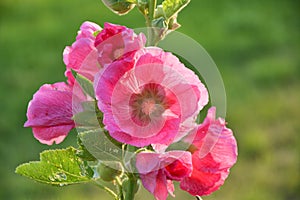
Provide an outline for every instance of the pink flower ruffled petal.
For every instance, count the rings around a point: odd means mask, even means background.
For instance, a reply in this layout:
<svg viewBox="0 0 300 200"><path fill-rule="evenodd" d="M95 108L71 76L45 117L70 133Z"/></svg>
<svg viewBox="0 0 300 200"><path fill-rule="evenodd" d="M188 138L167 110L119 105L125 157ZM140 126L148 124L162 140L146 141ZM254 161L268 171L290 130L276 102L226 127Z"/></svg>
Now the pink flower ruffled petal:
<svg viewBox="0 0 300 200"><path fill-rule="evenodd" d="M202 124L189 136L188 136L186 140L192 143L192 151L193 171L191 176L186 178L181 181L180 187L193 195L197 195L201 196L210 194L219 188L223 184L229 173L229 169L235 164L237 157L237 144L235 139L231 130L227 128L224 120L220 118L215 120L215 108L213 107L209 109L209 110L206 118Z"/></svg>
<svg viewBox="0 0 300 200"><path fill-rule="evenodd" d="M84 22L81 26L75 41L72 46L68 46L64 49L63 56L64 63L66 64L67 68L65 72L65 76L68 77L68 82L71 86L75 80L71 72L71 69L93 81L94 79L94 75L99 71L101 67L97 60L98 58L98 54L97 50L94 45L95 40L96 36L93 34L96 32L101 31L101 27L94 23L90 22Z"/></svg>
<svg viewBox="0 0 300 200"><path fill-rule="evenodd" d="M105 67L126 53L138 50L144 47L146 42L146 38L144 34L136 35L133 30L126 27L109 23L105 23L104 28L97 36L95 42L95 46L98 50L99 54L98 60L102 67Z"/></svg>
<svg viewBox="0 0 300 200"><path fill-rule="evenodd" d="M181 151L172 151L161 154L149 152L142 152L137 155L136 160L136 166L143 184L146 189L151 193L152 193L157 200L166 200L169 192L174 197L174 186L172 180L180 181L191 174L192 168L191 154L189 152Z"/></svg>
<svg viewBox="0 0 300 200"><path fill-rule="evenodd" d="M72 87L62 82L51 84L46 84L40 87L40 89L34 94L33 98L29 103L27 112L27 116L28 120L25 122L24 126L33 128L34 135L36 139L43 143L50 145L54 142L59 143L63 140L72 128L74 128L74 122L72 119L73 114L72 111Z"/></svg>

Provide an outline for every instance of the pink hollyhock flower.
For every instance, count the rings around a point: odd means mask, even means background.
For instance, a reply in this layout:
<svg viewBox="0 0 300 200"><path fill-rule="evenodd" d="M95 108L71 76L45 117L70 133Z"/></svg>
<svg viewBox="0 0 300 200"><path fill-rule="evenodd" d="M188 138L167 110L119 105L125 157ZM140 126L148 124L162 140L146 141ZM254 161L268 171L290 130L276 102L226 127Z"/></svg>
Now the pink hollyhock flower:
<svg viewBox="0 0 300 200"><path fill-rule="evenodd" d="M96 47L95 49L94 43L96 38L95 33L101 31L101 27L94 23L90 22L84 22L81 26L75 41L72 46L68 46L64 49L63 56L64 63L66 64L67 68L65 72L65 76L68 77L68 81L70 85L73 85L75 80L72 74L71 69L84 76L91 80L94 80L94 75L98 72L101 67L97 61L98 57L98 53Z"/></svg>
<svg viewBox="0 0 300 200"><path fill-rule="evenodd" d="M230 129L226 128L224 119L219 118L215 120L215 108L213 107L209 109L207 117L204 121L187 139L188 140L193 139L191 149L192 153L193 171L191 176L183 179L180 184L181 189L185 190L191 194L200 196L207 195L219 189L219 187L223 184L229 173L229 169L234 165L237 159L237 144L232 132Z"/></svg>
<svg viewBox="0 0 300 200"><path fill-rule="evenodd" d="M119 57L128 52L142 48L145 44L146 40L143 34L136 35L132 30L125 27L108 23L104 23L104 29L102 30L97 24L90 22L84 22L81 26L75 41L72 45L65 48L63 55L64 62L67 67L65 74L68 78L68 83L73 84L75 80L71 72L71 68L72 69L84 76L93 81L94 80L94 76L101 68L106 66Z"/></svg>
<svg viewBox="0 0 300 200"><path fill-rule="evenodd" d="M109 23L105 23L104 28L97 36L95 41L95 45L98 51L99 55L98 60L101 66L105 67L126 53L140 49L144 47L146 42L146 38L144 34L136 35L133 30L128 28L124 26L116 25Z"/></svg>
<svg viewBox="0 0 300 200"><path fill-rule="evenodd" d="M155 47L149 47L127 54L114 62L103 70L97 74L94 84L95 92L99 108L104 114L104 118L103 122L112 137L121 142L140 147L146 146L150 144L161 144L168 145L177 137L181 135L179 131L182 124L195 118L204 105L208 102L208 97L207 90L194 73L183 65L175 56L160 49Z"/></svg>
<svg viewBox="0 0 300 200"><path fill-rule="evenodd" d="M68 85L62 82L51 84L46 84L40 87L40 89L34 94L33 98L29 103L27 112L27 116L28 120L24 124L25 127L32 127L35 139L36 138L42 143L50 145L54 142L58 144L58 143L62 142L72 128L74 128L74 122L72 119L72 88Z"/></svg>
<svg viewBox="0 0 300 200"><path fill-rule="evenodd" d="M169 192L173 197L174 187L172 180L179 181L191 175L192 169L192 163L191 156L190 152L182 151L171 151L161 154L150 152L143 152L139 153L136 157L136 166L140 176L142 182L145 188L154 195L157 200L166 200Z"/></svg>

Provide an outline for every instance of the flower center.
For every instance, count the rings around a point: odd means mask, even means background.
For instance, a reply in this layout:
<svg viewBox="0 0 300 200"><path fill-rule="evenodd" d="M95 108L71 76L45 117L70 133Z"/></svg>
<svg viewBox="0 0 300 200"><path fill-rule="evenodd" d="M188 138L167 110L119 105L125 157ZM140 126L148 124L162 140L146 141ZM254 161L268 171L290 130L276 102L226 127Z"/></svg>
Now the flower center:
<svg viewBox="0 0 300 200"><path fill-rule="evenodd" d="M146 115L150 115L153 111L154 112L156 105L154 100L152 99L145 99L142 103L141 107L141 111Z"/></svg>
<svg viewBox="0 0 300 200"><path fill-rule="evenodd" d="M162 87L159 85L152 83L151 83L144 86L143 87L142 92L138 94L133 94L130 99L130 103L129 103L132 110L131 115L133 121L137 124L141 126L145 126L149 124L153 118L159 118L166 108L165 97L165 93Z"/></svg>

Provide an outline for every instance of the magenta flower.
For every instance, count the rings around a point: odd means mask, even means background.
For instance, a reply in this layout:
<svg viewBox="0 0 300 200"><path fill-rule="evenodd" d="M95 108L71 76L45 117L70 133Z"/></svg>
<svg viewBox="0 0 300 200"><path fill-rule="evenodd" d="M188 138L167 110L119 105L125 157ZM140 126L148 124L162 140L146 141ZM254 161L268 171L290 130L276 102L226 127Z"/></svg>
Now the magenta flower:
<svg viewBox="0 0 300 200"><path fill-rule="evenodd" d="M144 34L136 35L133 30L128 28L124 26L116 25L109 23L105 23L104 28L97 36L95 42L95 47L97 48L99 57L98 56L98 60L101 66L105 67L123 55L129 52L133 51L138 50L144 47L146 42L146 38Z"/></svg>
<svg viewBox="0 0 300 200"><path fill-rule="evenodd" d="M95 33L101 31L101 27L94 23L90 22L84 22L81 26L75 41L72 46L68 46L64 49L63 56L64 63L66 64L67 68L65 72L65 76L69 78L68 79L69 84L73 85L75 80L72 74L71 69L72 69L91 80L94 80L94 75L98 72L101 67L98 62L98 54L97 50L94 45L95 39L96 38Z"/></svg>
<svg viewBox="0 0 300 200"><path fill-rule="evenodd" d="M101 27L94 23L90 22L84 22L81 26L75 41L70 48L70 46L66 47L63 54L64 63L66 64L67 68L65 72L65 76L69 78L68 79L69 84L73 85L75 80L72 74L71 69L72 69L91 80L92 81L94 80L94 76L101 68L106 66L124 54L131 51L140 49L140 48L144 47L146 40L145 36L142 34L136 35L132 30L125 27L108 23L104 23L104 28L102 31Z"/></svg>
<svg viewBox="0 0 300 200"><path fill-rule="evenodd" d="M173 55L155 47L149 47L127 54L114 62L98 73L94 83L95 91L99 109L104 113L104 121L105 127L109 132L112 137L121 142L140 147L146 146L150 144L160 144L169 145L176 137L181 136L180 129L182 124L187 125L186 121L192 121L198 114L200 110L207 103L208 99L207 91L194 72L188 69Z"/></svg>
<svg viewBox="0 0 300 200"><path fill-rule="evenodd" d="M209 109L207 117L204 121L188 138L188 140L193 139L191 149L192 153L193 171L191 176L183 179L180 184L181 189L185 190L191 194L200 196L207 195L219 189L219 187L223 184L229 173L229 169L233 166L237 158L237 144L232 132L230 129L226 128L224 119L219 118L215 120L215 108L213 107Z"/></svg>
<svg viewBox="0 0 300 200"><path fill-rule="evenodd" d="M50 145L54 142L58 144L58 143L62 142L72 128L74 128L74 122L72 119L72 88L68 85L62 82L60 82L52 85L48 84L41 86L39 90L34 94L33 99L29 103L27 112L27 116L28 120L24 124L25 127L32 127L35 139L36 138L42 143Z"/></svg>
<svg viewBox="0 0 300 200"><path fill-rule="evenodd" d="M157 200L166 200L169 192L173 197L174 187L172 180L179 181L191 175L192 169L192 163L191 156L190 152L182 151L172 151L161 154L150 152L143 152L139 153L136 157L136 166L140 176L142 183L146 189L154 195Z"/></svg>

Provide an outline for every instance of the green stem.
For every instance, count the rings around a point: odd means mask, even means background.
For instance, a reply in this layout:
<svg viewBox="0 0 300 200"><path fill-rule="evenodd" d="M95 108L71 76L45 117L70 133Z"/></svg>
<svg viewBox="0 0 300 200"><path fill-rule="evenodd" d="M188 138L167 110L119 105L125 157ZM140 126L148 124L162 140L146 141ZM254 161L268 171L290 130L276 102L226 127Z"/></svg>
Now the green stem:
<svg viewBox="0 0 300 200"><path fill-rule="evenodd" d="M154 31L155 31L152 25L152 20L153 22L156 7L157 1L158 0L149 0L149 11L148 16L144 16L146 17L146 24L148 28L148 46L155 46L155 35Z"/></svg>
<svg viewBox="0 0 300 200"><path fill-rule="evenodd" d="M149 0L149 17L151 21L152 21L154 17L155 7L156 9L157 0Z"/></svg>
<svg viewBox="0 0 300 200"><path fill-rule="evenodd" d="M119 199L120 200L124 200L123 188L122 187L122 182L119 177L116 177L115 181L116 179L116 182L118 191L119 195L118 193Z"/></svg>
<svg viewBox="0 0 300 200"><path fill-rule="evenodd" d="M127 184L127 188L125 198L125 200L134 200L134 197L136 193L137 181L134 175L130 173L128 175L129 183Z"/></svg>
<svg viewBox="0 0 300 200"><path fill-rule="evenodd" d="M92 182L98 187L102 189L112 196L115 200L119 200L117 194L114 194L116 193L109 188L101 184L96 181Z"/></svg>

